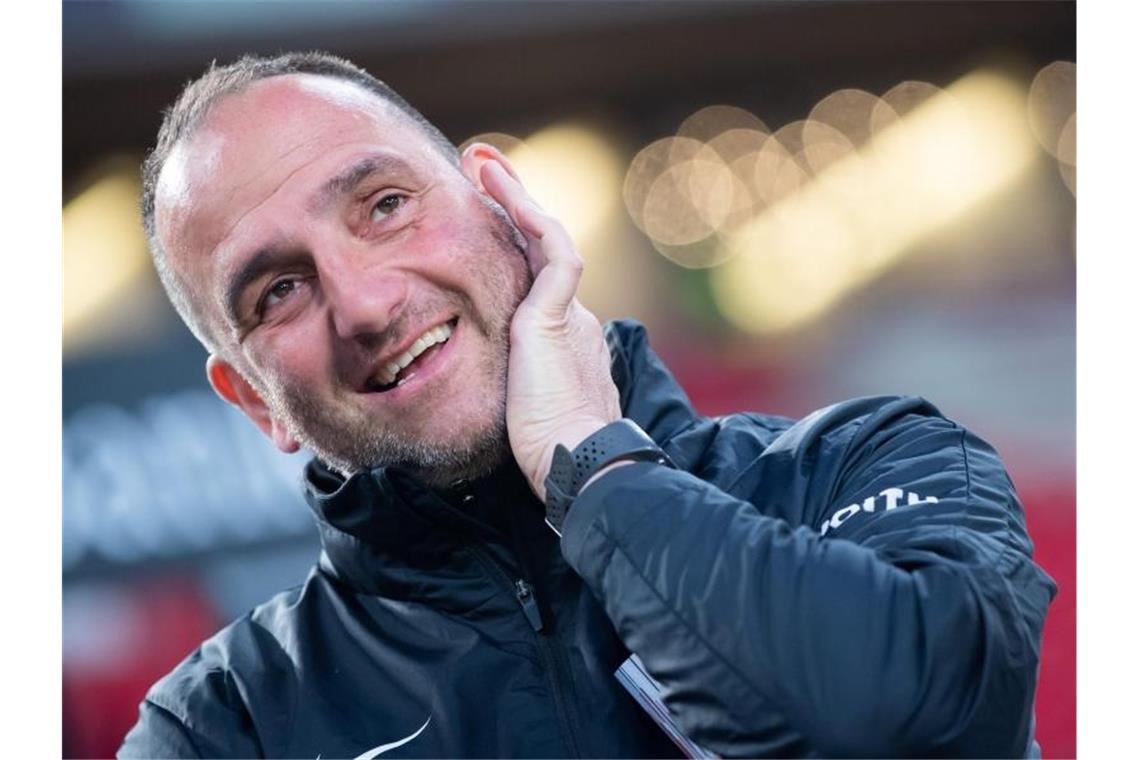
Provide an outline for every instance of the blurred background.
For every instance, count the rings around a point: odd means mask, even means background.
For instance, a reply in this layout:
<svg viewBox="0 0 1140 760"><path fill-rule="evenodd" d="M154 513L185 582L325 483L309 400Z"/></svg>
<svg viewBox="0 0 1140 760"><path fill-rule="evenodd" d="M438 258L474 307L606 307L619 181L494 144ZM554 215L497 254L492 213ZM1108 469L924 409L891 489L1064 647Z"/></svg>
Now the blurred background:
<svg viewBox="0 0 1140 760"><path fill-rule="evenodd" d="M506 149L543 205L564 219L588 263L581 298L601 318L636 317L702 413L748 409L795 416L851 396L887 393L920 394L994 444L1005 458L1025 506L1038 560L1061 585L1046 626L1037 709L1037 734L1046 758L1075 756L1075 150L1076 10L1071 2L486 3L442 1L413 3L65 2L63 8L64 429L63 576L64 753L70 757L111 755L132 723L145 690L212 632L281 589L300 583L317 555L316 535L296 483L305 456L281 456L245 419L216 399L204 380L204 353L167 304L149 260L137 213L138 165L155 137L163 108L213 59L317 47L348 57L397 89L459 145L477 137Z"/></svg>

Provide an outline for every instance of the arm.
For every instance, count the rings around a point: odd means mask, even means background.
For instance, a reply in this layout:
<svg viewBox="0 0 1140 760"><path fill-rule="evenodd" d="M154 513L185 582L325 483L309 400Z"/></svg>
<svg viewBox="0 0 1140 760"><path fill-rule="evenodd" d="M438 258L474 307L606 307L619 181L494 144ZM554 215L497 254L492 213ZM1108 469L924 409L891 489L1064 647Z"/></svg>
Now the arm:
<svg viewBox="0 0 1140 760"><path fill-rule="evenodd" d="M126 736L117 754L119 759L134 758L202 758L187 729L168 711L145 699L139 706L139 720Z"/></svg>
<svg viewBox="0 0 1140 760"><path fill-rule="evenodd" d="M887 510L883 495L875 512L857 511L821 536L818 526L798 526L761 514L763 493L729 493L684 472L648 464L630 464L605 473L579 495L565 522L562 546L567 559L603 603L620 636L669 690L668 703L695 740L725 754L754 754L755 716L778 712L814 748L833 755L975 754L1000 756L1023 755L1027 744L1044 611L1056 587L1030 560L1019 505L997 457L987 445L942 418L909 414L894 419L860 420L862 442L843 451L834 481L810 485L805 499L826 502L807 512L824 518L895 485L939 500Z"/></svg>
<svg viewBox="0 0 1140 760"><path fill-rule="evenodd" d="M129 732L117 753L118 758L263 757L264 751L253 729L251 718L240 696L231 673L206 662L201 647L169 674L153 686L139 707L139 720Z"/></svg>

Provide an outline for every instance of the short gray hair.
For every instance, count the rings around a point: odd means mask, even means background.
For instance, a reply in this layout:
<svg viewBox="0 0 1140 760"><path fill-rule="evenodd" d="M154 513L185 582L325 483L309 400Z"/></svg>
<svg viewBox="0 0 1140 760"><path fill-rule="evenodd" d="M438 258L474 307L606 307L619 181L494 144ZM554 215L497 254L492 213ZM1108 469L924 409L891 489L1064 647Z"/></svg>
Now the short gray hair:
<svg viewBox="0 0 1140 760"><path fill-rule="evenodd" d="M218 345L185 281L174 269L156 234L155 207L156 186L163 166L178 143L192 133L214 104L226 96L239 93L256 81L277 76L300 73L314 74L355 83L396 108L418 126L449 161L458 166L459 154L454 144L433 124L389 86L347 60L322 51L286 53L275 57L245 56L230 64L219 66L214 61L204 74L186 85L176 102L165 111L154 149L147 155L142 166L141 213L152 258L160 279L175 309L199 341L212 353L217 353Z"/></svg>

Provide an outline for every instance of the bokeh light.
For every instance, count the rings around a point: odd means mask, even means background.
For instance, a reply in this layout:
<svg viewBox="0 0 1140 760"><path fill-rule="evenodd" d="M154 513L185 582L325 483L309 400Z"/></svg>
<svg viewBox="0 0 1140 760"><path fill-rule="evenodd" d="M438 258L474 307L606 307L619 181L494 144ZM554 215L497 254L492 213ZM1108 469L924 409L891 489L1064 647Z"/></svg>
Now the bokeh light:
<svg viewBox="0 0 1140 760"><path fill-rule="evenodd" d="M809 122L825 124L843 134L855 147L861 147L870 139L872 131L872 116L881 99L871 93L860 89L848 88L834 92L822 99L811 111L808 116Z"/></svg>
<svg viewBox="0 0 1140 760"><path fill-rule="evenodd" d="M735 128L724 131L707 141L707 144L717 152L725 162L731 165L743 158L754 157L760 150L769 135L767 130L744 128ZM742 172L742 178L751 176L751 171Z"/></svg>
<svg viewBox="0 0 1140 760"><path fill-rule="evenodd" d="M726 239L751 220L757 209L766 205L765 190L757 185L757 177L766 173L757 167L771 134L762 120L747 110L732 105L713 105L701 109L686 118L673 136L657 140L639 151L630 162L623 186L623 199L632 222L647 235L655 249L671 261L687 268L707 268L721 263L731 252Z"/></svg>
<svg viewBox="0 0 1140 760"><path fill-rule="evenodd" d="M745 130L762 133L769 133L769 129L759 117L743 108L730 105L712 105L698 110L683 121L677 131L677 136L689 138L708 143L721 134L730 130Z"/></svg>
<svg viewBox="0 0 1140 760"><path fill-rule="evenodd" d="M711 149L705 148L697 156L673 165L655 179L646 197L643 209L645 228L653 240L669 245L684 245L697 242L715 232L730 212L732 197L732 177L728 168Z"/></svg>
<svg viewBox="0 0 1140 760"><path fill-rule="evenodd" d="M941 89L932 83L914 80L907 80L896 85L882 95L872 110L870 123L872 134L875 135L896 124L903 118L935 96L946 94Z"/></svg>
<svg viewBox="0 0 1140 760"><path fill-rule="evenodd" d="M732 254L727 263L711 271L711 284L718 308L730 322L739 326L763 326L763 331L776 331L793 327L817 315L854 274L851 269L857 265L860 240L857 223L843 206L832 202L822 193L801 202L785 204L761 216L743 233L734 239Z"/></svg>
<svg viewBox="0 0 1140 760"><path fill-rule="evenodd" d="M505 153L530 193L540 205L563 223L585 256L592 248L584 243L602 226L608 215L618 206L618 194L621 183L621 160L613 146L594 128L583 124L569 123L545 127L519 141L507 140L510 136L497 137L506 148Z"/></svg>
<svg viewBox="0 0 1140 760"><path fill-rule="evenodd" d="M1069 117L1061 131L1058 141L1057 150L1057 157L1058 161L1072 166L1076 166L1076 114L1074 111Z"/></svg>
<svg viewBox="0 0 1140 760"><path fill-rule="evenodd" d="M1075 197L1076 194L1077 170L1075 165L1058 162L1058 169L1064 184Z"/></svg>
<svg viewBox="0 0 1140 760"><path fill-rule="evenodd" d="M1056 61L1040 69L1031 83L1028 96L1028 116L1030 128L1042 147L1053 156L1059 158L1059 143L1068 120L1076 112L1076 64L1064 61Z"/></svg>
<svg viewBox="0 0 1140 760"><path fill-rule="evenodd" d="M756 160L753 178L753 187L758 199L765 205L771 205L790 195L807 183L810 178L810 172L803 162L802 156L803 148L802 134L804 122L800 120L781 127L766 140Z"/></svg>
<svg viewBox="0 0 1140 760"><path fill-rule="evenodd" d="M93 182L63 207L63 325L65 351L82 344L90 327L149 271L147 245L138 209L138 199L141 187L138 179L137 160L123 158L110 161Z"/></svg>
<svg viewBox="0 0 1140 760"><path fill-rule="evenodd" d="M689 268L712 266L723 259L723 248L714 236L722 228L733 221L747 218L751 205L751 196L744 181L735 174L720 152L710 145L693 138L676 136L656 141L639 152L631 162L623 187L623 197L631 219L650 239L657 250L674 262ZM728 137L720 141L720 148L732 155L734 141Z"/></svg>
<svg viewBox="0 0 1140 760"><path fill-rule="evenodd" d="M823 146L836 139L838 118L829 115L831 131L808 120L794 122L776 131L759 160L772 201L733 237L726 262L712 273L711 284L716 303L728 320L747 332L768 332L790 329L813 319L907 253L924 238L958 220L1016 179L1032 163L1032 138L1022 120L1023 90L1006 78L979 71L956 82L943 94L921 87L908 88L917 102L909 109L902 95L895 95L904 114L888 126L882 112L873 139L860 150L846 151L815 172L808 162L804 136L811 133ZM832 101L856 103L871 125L875 107L862 95Z"/></svg>
<svg viewBox="0 0 1140 760"><path fill-rule="evenodd" d="M857 159L855 142L839 129L825 122L808 119L802 124L801 137L803 147L797 155L800 164L813 174L824 177L826 181L831 181L834 189L844 193L857 193L864 190L863 185L857 173L831 174L824 172L828 167L843 159Z"/></svg>
<svg viewBox="0 0 1140 760"><path fill-rule="evenodd" d="M634 156L626 173L623 185L623 199L630 217L636 226L652 238L651 229L656 222L647 222L644 213L646 202L657 180L678 164L686 162L703 152L707 155L710 151L701 141L689 138L667 137L656 141L645 147ZM673 210L680 215L696 215L687 194L679 189L675 193L677 205Z"/></svg>
<svg viewBox="0 0 1140 760"><path fill-rule="evenodd" d="M658 140L636 153L626 173L622 195L630 217L662 255L685 267L716 267L711 277L714 298L725 316L743 330L761 332L793 328L817 316L935 230L951 222L1016 176L1028 161L1030 139L1016 117L1016 103L1023 93L1002 78L979 72L945 91L928 82L906 80L880 96L850 87L823 97L805 119L792 121L771 133L758 116L738 107L721 105L702 108L684 121L675 136Z"/></svg>

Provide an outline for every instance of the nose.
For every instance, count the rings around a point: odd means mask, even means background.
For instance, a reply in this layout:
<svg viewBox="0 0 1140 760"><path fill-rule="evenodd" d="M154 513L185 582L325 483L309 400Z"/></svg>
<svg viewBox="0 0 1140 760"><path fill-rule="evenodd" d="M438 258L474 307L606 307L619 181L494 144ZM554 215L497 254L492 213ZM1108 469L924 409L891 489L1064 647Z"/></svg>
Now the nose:
<svg viewBox="0 0 1140 760"><path fill-rule="evenodd" d="M401 311L407 299L408 290L406 277L402 272L372 261L364 261L354 255L342 255L322 264L322 285L328 302L331 327L338 336L346 340L353 340L369 345L376 342Z"/></svg>

